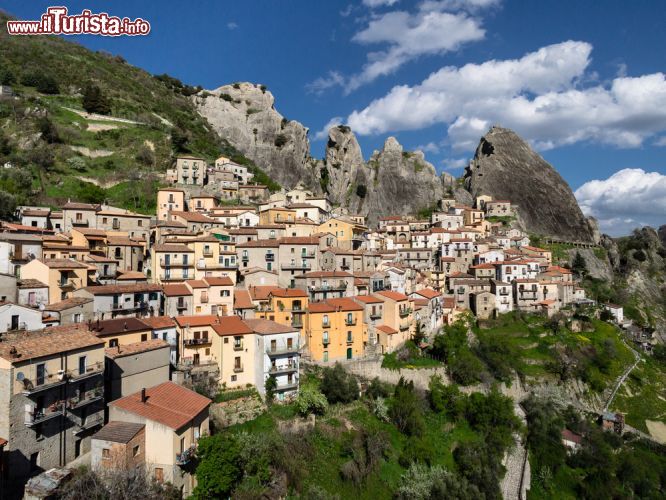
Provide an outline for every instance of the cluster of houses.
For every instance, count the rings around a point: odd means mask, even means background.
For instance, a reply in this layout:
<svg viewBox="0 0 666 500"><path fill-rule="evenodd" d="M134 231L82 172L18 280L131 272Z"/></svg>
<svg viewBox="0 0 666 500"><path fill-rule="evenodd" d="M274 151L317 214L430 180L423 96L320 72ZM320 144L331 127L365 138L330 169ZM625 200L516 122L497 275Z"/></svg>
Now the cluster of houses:
<svg viewBox="0 0 666 500"><path fill-rule="evenodd" d="M516 309L551 315L570 303L587 300L568 269L553 264L550 251L532 246L525 233L504 224L515 208L508 202L480 195L472 208L445 198L428 221L406 216L382 217L374 229L367 226L365 217L332 206L328 199L299 189L253 197L252 205L226 204L222 196L191 191L180 185L207 182L240 189L252 179L246 168L220 158L213 169L197 158L178 158L173 186L158 190L156 215L149 216L106 205L68 202L57 210L36 206L19 207L15 222L0 222L0 446L4 488L17 488L37 472L65 465L89 452L94 468L143 463L154 477L191 492L195 482L189 466L199 437L208 432L209 399L187 388L204 383L223 389L254 387L264 396L268 379L275 399L288 400L298 393L300 362L324 364L390 353L418 334L427 338L468 310L481 319Z"/></svg>

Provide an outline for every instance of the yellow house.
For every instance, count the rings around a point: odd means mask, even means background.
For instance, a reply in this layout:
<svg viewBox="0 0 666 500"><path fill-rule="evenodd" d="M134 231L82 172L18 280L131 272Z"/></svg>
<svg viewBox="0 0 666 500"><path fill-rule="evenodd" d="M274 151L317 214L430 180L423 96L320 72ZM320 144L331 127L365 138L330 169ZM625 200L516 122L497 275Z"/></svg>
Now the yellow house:
<svg viewBox="0 0 666 500"><path fill-rule="evenodd" d="M220 318L215 315L194 315L192 316L179 316L175 318L177 329L179 342L180 364L186 366L195 366L211 364L217 364L216 358L213 355L211 349L214 337L217 337L213 327L219 323Z"/></svg>
<svg viewBox="0 0 666 500"><path fill-rule="evenodd" d="M295 223L297 215L296 210L289 209L282 207L275 207L260 212L260 224L264 225L271 224L276 224Z"/></svg>
<svg viewBox="0 0 666 500"><path fill-rule="evenodd" d="M145 448L144 453L147 470L157 482L169 482L178 488L182 488L183 495L189 496L196 485L196 478L191 472L191 465L199 438L209 433L209 408L211 400L175 383L169 381L116 400L109 404L109 421L114 422L123 422L145 424Z"/></svg>
<svg viewBox="0 0 666 500"><path fill-rule="evenodd" d="M305 290L285 288L274 288L268 294L268 299L266 303L261 303L258 310L256 312L255 317L263 319L268 319L287 326L302 330L304 325L304 318L308 305L308 296Z"/></svg>
<svg viewBox="0 0 666 500"><path fill-rule="evenodd" d="M257 362L255 358L258 347L255 341L255 332L237 316L219 317L219 323L213 324L214 333L212 345L212 350L214 357L217 362L219 371L219 381L227 387L243 387L249 384L256 385L257 380L256 373L261 369L263 373L263 367L255 366Z"/></svg>
<svg viewBox="0 0 666 500"><path fill-rule="evenodd" d="M400 345L411 338L414 330L413 311L407 296L398 292L385 290L377 292L373 295L384 301L384 309L383 324L397 331L397 336L391 339L393 346Z"/></svg>
<svg viewBox="0 0 666 500"><path fill-rule="evenodd" d="M169 220L169 211L181 211L185 210L185 192L180 189L163 188L165 189L158 190L157 196L157 216L159 221L165 221Z"/></svg>
<svg viewBox="0 0 666 500"><path fill-rule="evenodd" d="M338 245L342 248L354 248L352 241L361 237L364 232L367 231L367 227L359 224L347 217L340 216L331 218L318 226L318 232L326 232L335 235L338 241Z"/></svg>
<svg viewBox="0 0 666 500"><path fill-rule="evenodd" d="M49 288L49 304L56 303L71 297L74 290L87 286L89 266L83 263L70 259L49 259L41 260L35 259L21 267L21 279L33 279L41 281L47 284Z"/></svg>
<svg viewBox="0 0 666 500"><path fill-rule="evenodd" d="M305 343L312 360L316 362L325 362L348 359L362 358L367 340L367 326L363 320L364 308L351 298L332 298L321 302L310 303L307 309L305 328Z"/></svg>

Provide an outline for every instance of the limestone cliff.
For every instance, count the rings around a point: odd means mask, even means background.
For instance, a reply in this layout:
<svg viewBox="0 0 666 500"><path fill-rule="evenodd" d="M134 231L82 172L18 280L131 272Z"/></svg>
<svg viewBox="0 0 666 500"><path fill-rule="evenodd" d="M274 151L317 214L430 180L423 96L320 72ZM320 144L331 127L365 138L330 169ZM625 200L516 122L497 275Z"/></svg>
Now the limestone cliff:
<svg viewBox="0 0 666 500"><path fill-rule="evenodd" d="M348 208L351 212L366 215L371 224L383 215L396 214L414 214L420 210L431 206L443 197L453 193L455 179L449 174L438 175L433 165L425 160L423 153L405 151L395 138L389 136L381 151L375 151L367 162L363 161L361 150L352 131L347 126L338 126L330 129L326 152L326 160L320 164L325 188L332 201Z"/></svg>
<svg viewBox="0 0 666 500"><path fill-rule="evenodd" d="M514 131L494 126L481 140L473 159L465 171L464 179L467 190L475 197L482 194L490 195L497 199L507 199L517 206L517 218L519 223L527 231L571 241L582 241L591 242L595 240L595 225L587 221L581 211L571 189L557 171L539 155L522 139Z"/></svg>
<svg viewBox="0 0 666 500"><path fill-rule="evenodd" d="M286 187L296 186L299 182L311 189L318 191L319 182L318 178L319 174L310 158L310 148L307 135L309 130L298 122L286 119L274 108L274 97L264 86L251 83L236 83L229 85L225 85L211 91L202 91L191 98L201 115L207 119L219 136L228 141L246 156L252 160L277 182Z"/></svg>

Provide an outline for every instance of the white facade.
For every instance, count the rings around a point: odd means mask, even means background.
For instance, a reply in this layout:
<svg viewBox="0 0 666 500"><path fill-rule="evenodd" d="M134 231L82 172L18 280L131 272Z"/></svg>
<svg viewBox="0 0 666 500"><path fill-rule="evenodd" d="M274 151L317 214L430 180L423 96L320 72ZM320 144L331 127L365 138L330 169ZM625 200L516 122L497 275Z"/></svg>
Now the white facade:
<svg viewBox="0 0 666 500"><path fill-rule="evenodd" d="M0 333L5 333L9 331L24 330L36 330L44 328L42 321L42 312L38 310L25 307L10 303L6 303L0 306Z"/></svg>
<svg viewBox="0 0 666 500"><path fill-rule="evenodd" d="M257 348L255 352L255 378L257 382L257 389L260 394L265 395L265 382L270 376L274 376L278 385L275 391L276 399L283 400L297 394L299 386L299 368L300 356L298 351L299 347L299 332L295 330L287 333L257 334Z"/></svg>

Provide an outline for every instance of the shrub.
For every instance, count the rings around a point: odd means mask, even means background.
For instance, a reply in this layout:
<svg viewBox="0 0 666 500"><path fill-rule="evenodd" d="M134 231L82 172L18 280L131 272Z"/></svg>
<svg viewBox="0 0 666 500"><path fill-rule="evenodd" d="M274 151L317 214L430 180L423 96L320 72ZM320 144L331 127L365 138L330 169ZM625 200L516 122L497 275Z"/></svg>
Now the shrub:
<svg viewBox="0 0 666 500"><path fill-rule="evenodd" d="M0 68L0 85L11 85L15 83L15 75L7 68Z"/></svg>
<svg viewBox="0 0 666 500"><path fill-rule="evenodd" d="M265 393L266 403L270 405L273 402L276 389L277 389L277 380L275 376L271 375L265 382Z"/></svg>
<svg viewBox="0 0 666 500"><path fill-rule="evenodd" d="M218 498L224 498L229 497L235 486L242 478L242 470L240 466L240 459L241 449L236 438L228 433L222 433L211 436L202 437L198 443L197 454L199 461L196 469L197 485L193 493L193 498L197 499Z"/></svg>
<svg viewBox="0 0 666 500"><path fill-rule="evenodd" d="M301 416L306 416L310 414L323 414L326 410L328 403L325 396L321 392L308 388L302 388L296 400L296 405L298 412Z"/></svg>
<svg viewBox="0 0 666 500"><path fill-rule="evenodd" d="M145 166L153 166L155 159L153 151L146 145L142 145L138 151L135 157L137 161Z"/></svg>
<svg viewBox="0 0 666 500"><path fill-rule="evenodd" d="M59 89L56 80L50 76L39 72L33 72L23 75L21 82L24 85L36 88L40 93L47 94L59 94Z"/></svg>
<svg viewBox="0 0 666 500"><path fill-rule="evenodd" d="M453 418L459 417L464 411L465 399L465 395L461 393L457 385L453 384L448 385L444 384L440 376L434 375L431 379L429 385L428 399L431 407L435 412L444 413Z"/></svg>
<svg viewBox="0 0 666 500"><path fill-rule="evenodd" d="M111 113L111 108L109 100L98 86L89 83L84 89L82 101L82 105L85 110L90 113L94 113L103 115L107 115Z"/></svg>
<svg viewBox="0 0 666 500"><path fill-rule="evenodd" d="M414 464L402 475L395 497L400 500L456 499L469 500L482 498L481 492L474 484L470 484L465 478L448 471L441 466L428 467L422 464Z"/></svg>
<svg viewBox="0 0 666 500"><path fill-rule="evenodd" d="M644 262L647 260L647 256L645 252L640 249L633 252L633 258L638 261L640 262Z"/></svg>
<svg viewBox="0 0 666 500"><path fill-rule="evenodd" d="M425 427L421 402L414 389L413 381L407 382L401 377L398 384L395 389L394 396L391 401L389 408L389 416L391 420L401 433L411 436L419 436L423 434Z"/></svg>
<svg viewBox="0 0 666 500"><path fill-rule="evenodd" d="M324 368L320 389L325 396L329 404L342 403L348 403L358 398L359 392L359 387L356 378L351 374L345 371L341 364L337 363L333 368Z"/></svg>
<svg viewBox="0 0 666 500"><path fill-rule="evenodd" d="M389 384L381 381L377 376L370 383L366 391L366 396L374 399L381 398L386 398L390 396L391 392L391 388Z"/></svg>
<svg viewBox="0 0 666 500"><path fill-rule="evenodd" d="M86 168L86 164L85 160L81 157L77 156L73 156L73 157L68 158L66 162L69 166L69 167L78 172L83 172Z"/></svg>

